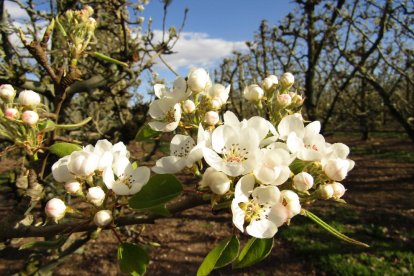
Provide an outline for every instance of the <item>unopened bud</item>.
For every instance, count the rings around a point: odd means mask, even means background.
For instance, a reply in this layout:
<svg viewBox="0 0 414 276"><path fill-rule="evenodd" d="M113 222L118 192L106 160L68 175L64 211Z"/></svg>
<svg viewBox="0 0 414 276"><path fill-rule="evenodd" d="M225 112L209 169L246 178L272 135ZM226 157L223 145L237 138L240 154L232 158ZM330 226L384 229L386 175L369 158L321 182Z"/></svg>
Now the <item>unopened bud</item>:
<svg viewBox="0 0 414 276"><path fill-rule="evenodd" d="M22 120L25 124L30 125L34 125L38 122L39 118L38 114L35 111L27 110L23 112L22 116Z"/></svg>
<svg viewBox="0 0 414 276"><path fill-rule="evenodd" d="M227 175L222 172L218 171L217 171L213 168L209 167L205 172L200 183L200 185L204 187L207 186L211 189L212 192L219 195L223 195L229 191L231 182Z"/></svg>
<svg viewBox="0 0 414 276"><path fill-rule="evenodd" d="M45 208L45 212L48 217L53 219L56 222L65 216L66 209L66 205L65 204L62 200L57 198L52 198L54 199L49 200L46 205Z"/></svg>
<svg viewBox="0 0 414 276"><path fill-rule="evenodd" d="M183 109L184 113L185 113L189 114L194 112L195 108L195 105L193 101L191 100L188 100L184 101L183 105Z"/></svg>
<svg viewBox="0 0 414 276"><path fill-rule="evenodd" d="M314 181L313 176L306 172L301 172L293 177L293 185L298 191L302 191L303 192L308 190L313 187Z"/></svg>
<svg viewBox="0 0 414 276"><path fill-rule="evenodd" d="M256 102L262 99L264 95L264 91L263 90L260 86L256 84L253 84L246 87L243 92L244 98L249 101L253 101Z"/></svg>
<svg viewBox="0 0 414 276"><path fill-rule="evenodd" d="M318 192L319 196L323 199L329 199L333 197L334 191L332 185L328 184L327 184L319 187Z"/></svg>
<svg viewBox="0 0 414 276"><path fill-rule="evenodd" d="M342 197L345 193L346 189L345 188L341 183L335 182L332 184L331 185L333 189L333 198L338 199Z"/></svg>
<svg viewBox="0 0 414 276"><path fill-rule="evenodd" d="M94 222L97 226L102 228L106 226L111 223L113 219L112 214L113 213L109 210L101 210L97 212L94 217Z"/></svg>
<svg viewBox="0 0 414 276"><path fill-rule="evenodd" d="M65 183L64 187L68 194L75 195L79 193L81 189L81 184L77 181L73 181Z"/></svg>
<svg viewBox="0 0 414 276"><path fill-rule="evenodd" d="M292 99L290 95L288 94L281 94L277 96L277 101L280 106L284 107L288 106L292 103Z"/></svg>
<svg viewBox="0 0 414 276"><path fill-rule="evenodd" d="M40 104L41 100L39 94L31 90L24 90L19 93L18 100L19 104L26 107L35 107Z"/></svg>
<svg viewBox="0 0 414 276"><path fill-rule="evenodd" d="M279 83L284 90L287 89L289 89L294 83L294 75L289 72L285 72L281 77L279 81Z"/></svg>
<svg viewBox="0 0 414 276"><path fill-rule="evenodd" d="M196 68L198 69L193 69L188 76L187 83L189 87L194 93L198 93L203 91L206 87L209 82L209 76L207 72L203 69L201 68Z"/></svg>
<svg viewBox="0 0 414 276"><path fill-rule="evenodd" d="M8 84L2 84L4 85L0 85L0 97L5 103L9 103L12 102L15 97L16 93L12 85Z"/></svg>
<svg viewBox="0 0 414 276"><path fill-rule="evenodd" d="M92 153L83 151L74 151L70 156L69 160L68 165L67 165L70 172L75 175L80 176L86 177L92 175L96 169L97 169L99 164L99 160L98 156Z"/></svg>
<svg viewBox="0 0 414 276"><path fill-rule="evenodd" d="M219 116L218 112L214 111L207 111L204 117L204 122L209 125L213 126L217 124L218 124L219 120Z"/></svg>
<svg viewBox="0 0 414 276"><path fill-rule="evenodd" d="M102 189L101 187L93 187L89 188L87 193L86 198L97 207L101 206L105 198L105 193Z"/></svg>
<svg viewBox="0 0 414 276"><path fill-rule="evenodd" d="M19 115L19 111L15 108L7 108L4 113L6 117L12 120L18 119Z"/></svg>
<svg viewBox="0 0 414 276"><path fill-rule="evenodd" d="M336 159L331 159L327 161L323 169L326 175L333 180L338 181L345 179L349 170L352 168L351 165L350 160L335 158Z"/></svg>
<svg viewBox="0 0 414 276"><path fill-rule="evenodd" d="M275 90L278 84L278 78L274 75L270 75L263 80L262 84L262 88L267 91Z"/></svg>

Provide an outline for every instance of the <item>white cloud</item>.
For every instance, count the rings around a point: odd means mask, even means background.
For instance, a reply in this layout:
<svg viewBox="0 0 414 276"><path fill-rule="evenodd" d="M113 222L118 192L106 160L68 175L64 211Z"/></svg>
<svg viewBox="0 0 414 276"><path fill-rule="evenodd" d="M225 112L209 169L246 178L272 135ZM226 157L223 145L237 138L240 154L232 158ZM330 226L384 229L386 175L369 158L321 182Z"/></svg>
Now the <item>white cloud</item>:
<svg viewBox="0 0 414 276"><path fill-rule="evenodd" d="M234 51L242 51L247 49L244 41L228 41L223 39L210 37L207 33L189 32L183 32L173 49L172 49L175 53L171 55L162 56L170 66L177 70L184 69L188 69L194 67L202 67L208 69L216 65L225 57L230 55ZM161 40L162 32L157 30L158 31L154 31L155 41Z"/></svg>
<svg viewBox="0 0 414 276"><path fill-rule="evenodd" d="M14 2L9 1L5 1L5 9L12 19L23 19L21 18L27 19L29 18L27 12L16 3Z"/></svg>

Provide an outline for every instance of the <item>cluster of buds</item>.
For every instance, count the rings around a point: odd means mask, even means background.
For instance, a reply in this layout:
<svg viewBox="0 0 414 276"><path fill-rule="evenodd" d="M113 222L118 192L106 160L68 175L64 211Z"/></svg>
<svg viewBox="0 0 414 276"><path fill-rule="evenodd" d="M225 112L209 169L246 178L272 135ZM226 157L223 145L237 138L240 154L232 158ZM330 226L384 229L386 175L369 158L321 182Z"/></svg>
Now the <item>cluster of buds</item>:
<svg viewBox="0 0 414 276"><path fill-rule="evenodd" d="M52 172L54 179L62 184L67 193L73 197L77 197L79 201L89 203L91 207L89 214L86 212L98 227L104 227L111 223L113 219L113 210L117 207L124 196L129 196L138 193L148 181L150 176L150 170L146 167L138 167L129 161L129 153L125 146L122 142L112 145L108 140L99 140L95 146L89 145L85 147L81 150L72 152L71 154L60 159L52 165ZM68 209L74 210L74 207L68 208L62 200L57 198L52 198L46 205L45 212L48 217L56 222L64 217Z"/></svg>
<svg viewBox="0 0 414 276"><path fill-rule="evenodd" d="M188 129L193 127L197 127L200 123L207 127L213 127L218 124L220 120L219 116L219 112L227 102L230 90L230 86L226 87L220 84L213 84L208 74L204 69L198 68L192 70L186 78L178 77L174 82L172 91L164 86L166 85L156 84L154 89L157 99L150 104L149 113L153 120L149 124L151 128L157 131L168 132L175 130L179 125Z"/></svg>
<svg viewBox="0 0 414 276"><path fill-rule="evenodd" d="M158 98L150 106L150 114L155 121L149 123L152 128L159 131L175 131L179 133L174 136L170 145L170 156L160 158L152 169L156 173L177 173L185 169L202 175L197 189L210 196L213 208L231 205L234 225L241 231L257 238L269 238L275 235L279 227L290 222L294 216L301 213L302 205L307 204L319 199L324 200L330 199L340 201L345 192L344 186L340 183L354 166L354 162L348 158L349 148L341 143L329 144L320 133L320 123L316 121L305 125L301 115L294 112L293 104L298 108L304 102L294 103L291 98L300 97L297 93L288 92L294 82L293 74L286 73L278 80L276 76L270 76L263 81L262 86L252 84L243 91L247 100L256 102L263 101L264 107L273 112L278 112L279 120L267 120L259 116L241 120L231 111L224 112L222 123L219 119L220 104L225 104L230 88L217 84L212 84L206 72L202 69L194 69L186 79L180 78L175 81L174 88L171 92L162 85L156 85L154 89ZM281 112L281 100L284 96L287 100L283 105L285 112ZM197 129L193 136L190 127ZM164 106L160 104L168 102L169 106ZM185 114L192 115L186 119Z"/></svg>
<svg viewBox="0 0 414 276"><path fill-rule="evenodd" d="M269 113L272 122L279 122L285 115L299 113L304 101L302 96L299 94L290 90L294 84L294 77L290 72L286 72L279 79L274 74L267 77L262 81L261 86L257 84L252 84L246 87L243 92L244 98L253 103L262 110L264 104L265 104Z"/></svg>
<svg viewBox="0 0 414 276"><path fill-rule="evenodd" d="M60 16L57 22L60 26L62 31L69 39L72 56L75 60L79 57L87 47L94 35L95 30L97 25L96 20L92 17L94 10L89 6L84 6L84 8L80 10L75 11L71 10L66 11L62 16Z"/></svg>

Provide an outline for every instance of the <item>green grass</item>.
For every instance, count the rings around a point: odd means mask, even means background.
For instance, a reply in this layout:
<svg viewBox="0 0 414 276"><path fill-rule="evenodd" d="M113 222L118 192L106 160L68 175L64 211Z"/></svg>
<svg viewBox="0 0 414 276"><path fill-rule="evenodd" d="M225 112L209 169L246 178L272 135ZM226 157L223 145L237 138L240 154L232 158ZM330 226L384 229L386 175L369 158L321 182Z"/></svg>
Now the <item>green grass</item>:
<svg viewBox="0 0 414 276"><path fill-rule="evenodd" d="M280 229L278 236L291 244L297 254L303 257L319 274L334 275L398 275L414 273L414 254L411 248L413 235L410 226L406 225L400 228L391 224L385 217L383 221L373 223L367 222L363 223L370 215L366 213L358 213L349 206L344 207L334 207L320 217L335 228L350 237L369 244L371 248L365 248L352 245L339 240L308 219L300 216L294 218L290 226ZM319 215L317 211L313 212Z"/></svg>

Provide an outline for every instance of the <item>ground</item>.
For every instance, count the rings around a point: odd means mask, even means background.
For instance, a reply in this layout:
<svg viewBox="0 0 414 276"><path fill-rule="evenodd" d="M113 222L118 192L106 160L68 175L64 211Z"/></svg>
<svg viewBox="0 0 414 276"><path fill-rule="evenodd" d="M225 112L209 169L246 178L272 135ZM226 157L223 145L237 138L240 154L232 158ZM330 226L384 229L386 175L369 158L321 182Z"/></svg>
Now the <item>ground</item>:
<svg viewBox="0 0 414 276"><path fill-rule="evenodd" d="M367 141L361 141L357 138L332 137L331 141L343 141L351 147L351 158L357 162L344 184L348 190L344 198L348 204L340 204L329 202L323 202L308 208L341 231L354 238L369 244L371 248L363 248L346 244L332 236L303 217L295 217L289 227L285 226L277 233L273 251L266 260L248 269L233 270L229 267L214 271L213 275L327 275L335 274L352 275L357 273L361 275L406 274L414 273L414 144L408 140L397 136L385 137L378 136ZM142 233L138 240L150 245L151 259L147 275L194 275L203 259L216 243L232 234L231 215L227 212L213 214L208 206L200 206L177 215L172 218L159 219L153 224L137 227L130 231ZM72 255L62 264L55 269L54 275L121 275L116 260L117 239L109 232L104 232L95 240L90 241L83 249ZM0 252L0 275L7 275L17 272L25 262L12 260ZM247 237L241 236L242 245L247 241Z"/></svg>

